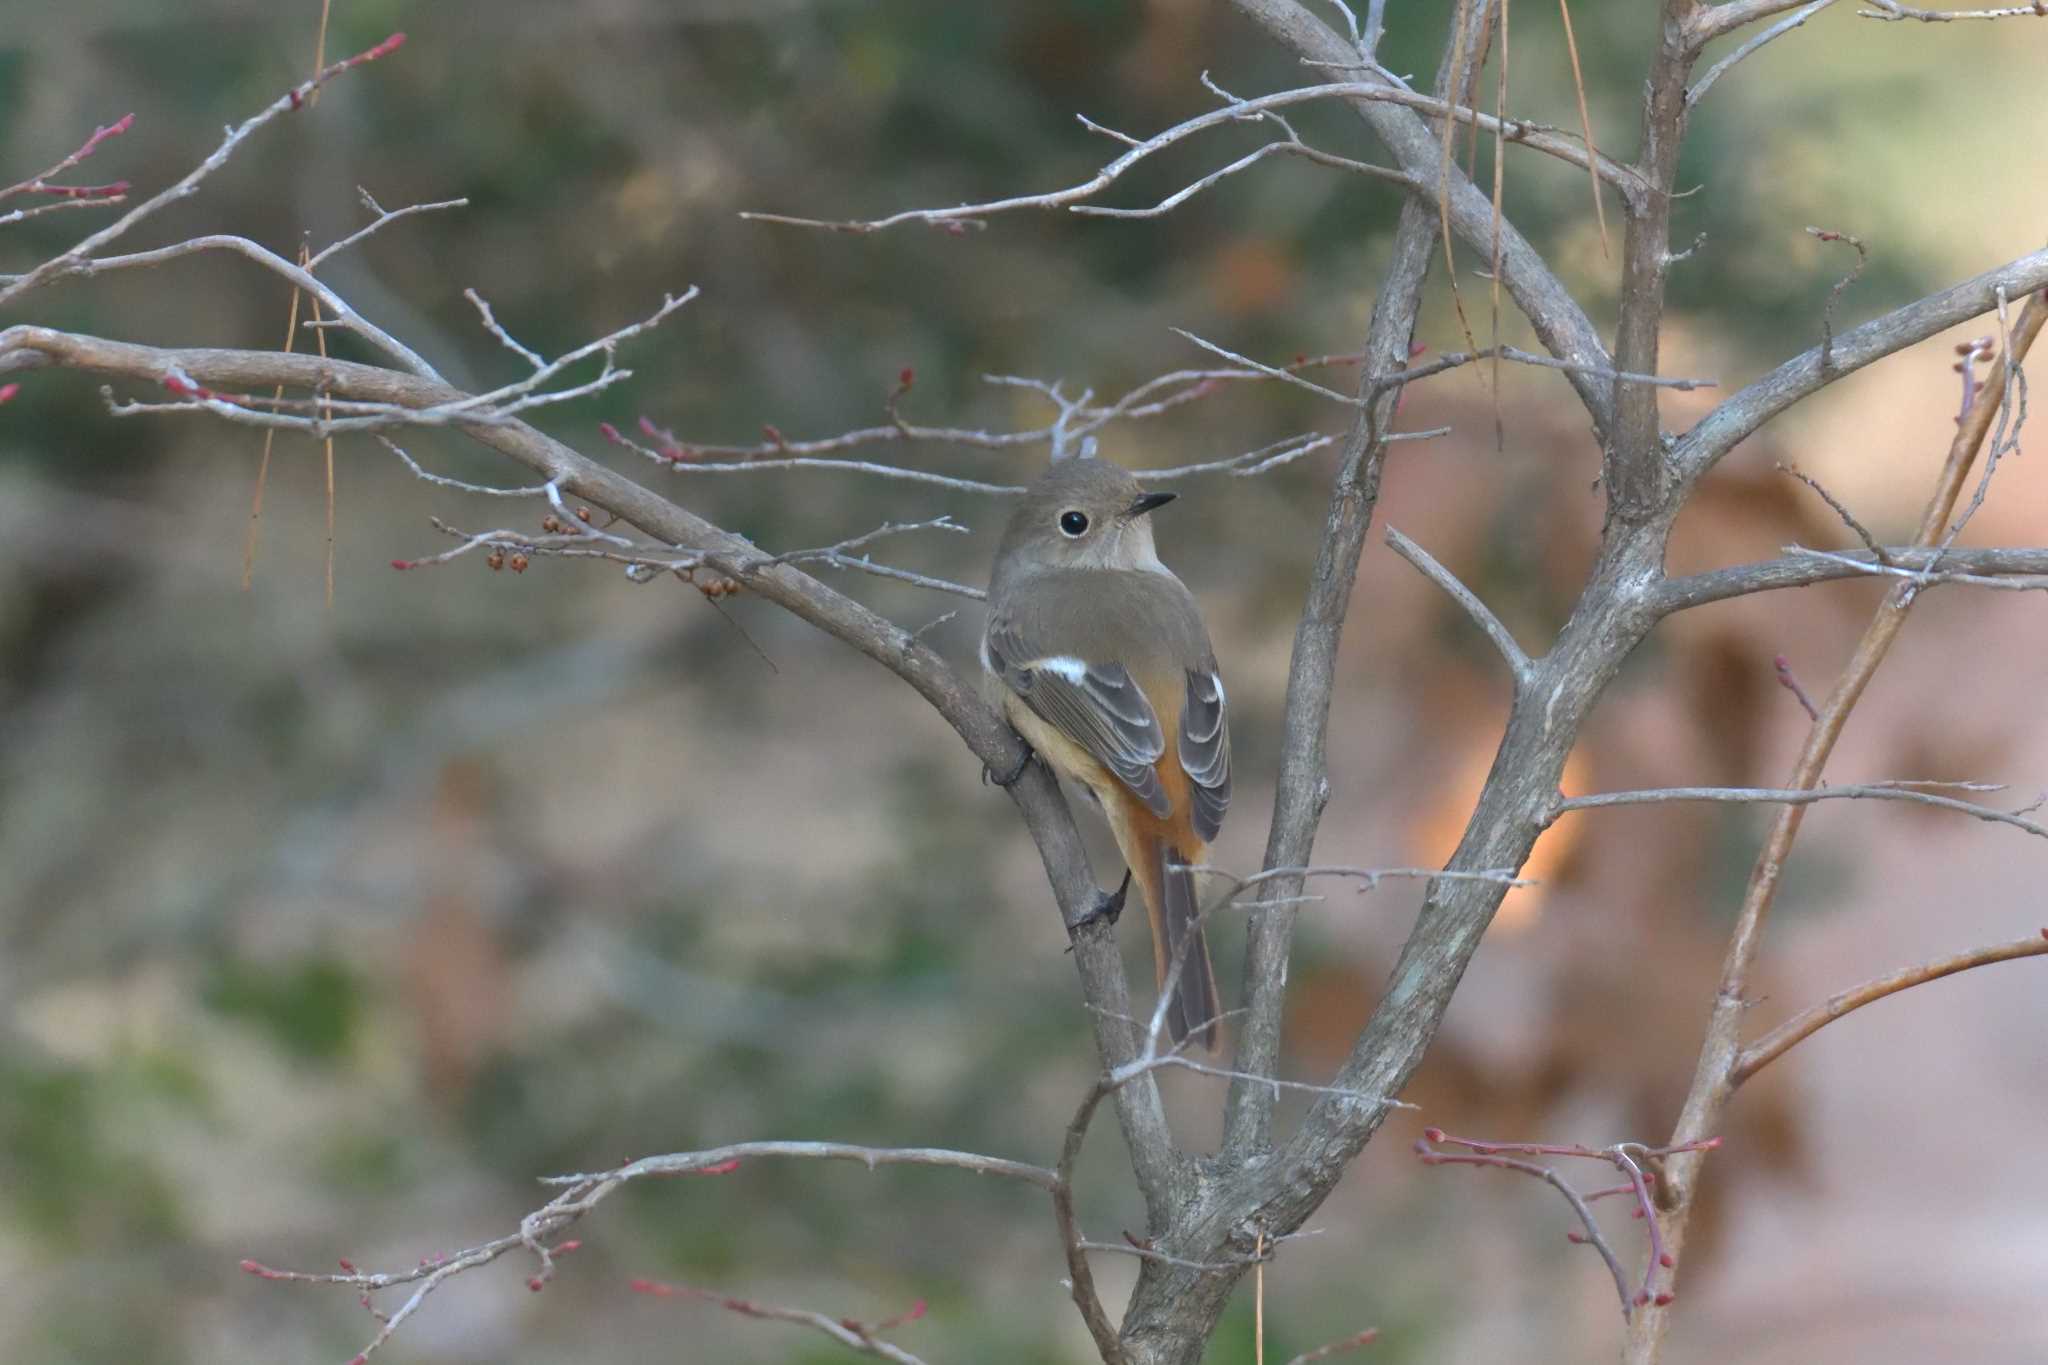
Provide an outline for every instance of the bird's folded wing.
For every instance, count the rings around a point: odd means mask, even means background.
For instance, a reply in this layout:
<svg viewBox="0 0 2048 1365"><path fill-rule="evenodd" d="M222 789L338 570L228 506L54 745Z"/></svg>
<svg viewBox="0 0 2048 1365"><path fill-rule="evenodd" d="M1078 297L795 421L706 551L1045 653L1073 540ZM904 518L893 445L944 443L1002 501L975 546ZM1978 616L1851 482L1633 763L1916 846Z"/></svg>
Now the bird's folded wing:
<svg viewBox="0 0 2048 1365"><path fill-rule="evenodd" d="M991 622L984 643L987 667L1038 716L1093 755L1157 816L1165 817L1172 807L1154 766L1166 750L1163 730L1145 694L1121 664L1096 662L1043 649L1024 637L1015 622L1000 616Z"/></svg>
<svg viewBox="0 0 2048 1365"><path fill-rule="evenodd" d="M1187 671L1187 695L1178 742L1178 758L1192 782L1192 816L1196 831L1205 842L1215 840L1229 803L1231 786L1227 704L1222 683L1212 664L1209 668Z"/></svg>

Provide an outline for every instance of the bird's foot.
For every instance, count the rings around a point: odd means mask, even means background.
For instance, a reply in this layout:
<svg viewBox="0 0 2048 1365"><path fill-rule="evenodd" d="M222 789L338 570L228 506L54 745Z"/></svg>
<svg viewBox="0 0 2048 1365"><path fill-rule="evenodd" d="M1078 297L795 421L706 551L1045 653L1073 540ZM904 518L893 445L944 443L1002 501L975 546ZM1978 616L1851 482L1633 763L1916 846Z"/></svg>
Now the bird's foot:
<svg viewBox="0 0 2048 1365"><path fill-rule="evenodd" d="M1071 927L1074 932L1100 921L1113 927L1118 921L1124 909L1131 880L1131 873L1127 869L1116 891L1112 893L1098 892L1097 903Z"/></svg>
<svg viewBox="0 0 2048 1365"><path fill-rule="evenodd" d="M1023 776L1036 754L1028 742L1018 735L1019 742L1023 749L1023 754L1014 767L1006 773L999 774L985 764L981 776L985 785L991 783L1006 790L1015 785Z"/></svg>

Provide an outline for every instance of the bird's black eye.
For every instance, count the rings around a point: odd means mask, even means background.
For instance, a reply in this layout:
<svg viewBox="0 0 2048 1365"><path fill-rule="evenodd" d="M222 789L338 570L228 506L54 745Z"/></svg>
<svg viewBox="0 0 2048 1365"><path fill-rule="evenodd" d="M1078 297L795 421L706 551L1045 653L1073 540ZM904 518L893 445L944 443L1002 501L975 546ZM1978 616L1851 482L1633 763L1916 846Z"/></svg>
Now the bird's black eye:
<svg viewBox="0 0 2048 1365"><path fill-rule="evenodd" d="M1089 519L1086 514L1078 510L1067 510L1059 517L1059 525L1062 532L1070 537L1078 537L1085 533L1089 526Z"/></svg>

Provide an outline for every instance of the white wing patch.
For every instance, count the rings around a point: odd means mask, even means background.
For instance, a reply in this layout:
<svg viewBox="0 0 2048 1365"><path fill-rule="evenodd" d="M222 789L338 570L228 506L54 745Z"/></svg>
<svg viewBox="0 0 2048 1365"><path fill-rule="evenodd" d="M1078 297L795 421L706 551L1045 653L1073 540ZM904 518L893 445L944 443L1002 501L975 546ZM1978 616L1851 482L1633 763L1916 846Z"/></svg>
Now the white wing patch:
<svg viewBox="0 0 2048 1365"><path fill-rule="evenodd" d="M1075 686L1084 686L1087 681L1088 665L1082 660L1073 656L1050 656L1028 661L1020 666L1028 670L1052 672Z"/></svg>

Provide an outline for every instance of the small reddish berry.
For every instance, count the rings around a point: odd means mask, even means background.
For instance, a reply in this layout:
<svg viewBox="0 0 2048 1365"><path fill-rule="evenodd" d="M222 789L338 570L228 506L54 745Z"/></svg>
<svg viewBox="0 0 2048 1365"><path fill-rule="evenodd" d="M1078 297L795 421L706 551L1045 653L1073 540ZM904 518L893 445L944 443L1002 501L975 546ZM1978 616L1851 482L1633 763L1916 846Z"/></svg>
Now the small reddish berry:
<svg viewBox="0 0 2048 1365"><path fill-rule="evenodd" d="M529 565L528 557L523 553L516 553L510 558L509 566L516 573L523 573Z"/></svg>

